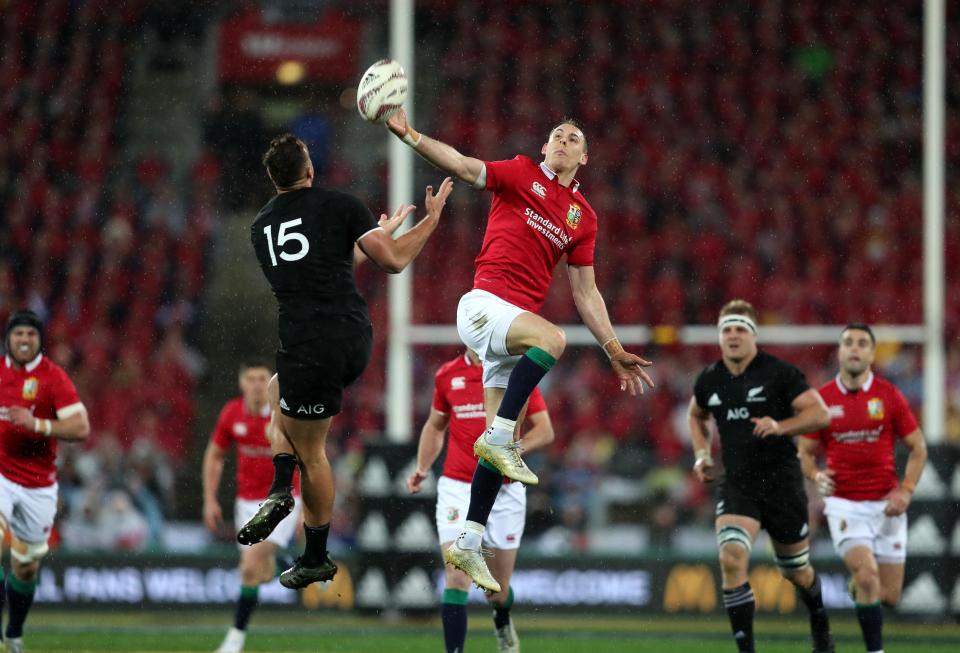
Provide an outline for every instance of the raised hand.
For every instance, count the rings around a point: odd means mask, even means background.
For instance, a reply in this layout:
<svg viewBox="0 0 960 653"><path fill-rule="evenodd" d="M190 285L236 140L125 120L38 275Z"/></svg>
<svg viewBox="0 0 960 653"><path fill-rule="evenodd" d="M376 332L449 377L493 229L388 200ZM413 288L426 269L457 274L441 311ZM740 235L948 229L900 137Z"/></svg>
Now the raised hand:
<svg viewBox="0 0 960 653"><path fill-rule="evenodd" d="M644 393L643 385L645 384L652 389L655 385L651 378L643 368L651 366L653 363L629 352L622 351L613 355L610 360L611 365L615 373L620 380L620 390L629 392L632 397Z"/></svg>
<svg viewBox="0 0 960 653"><path fill-rule="evenodd" d="M401 138L406 135L409 128L407 117L403 108L400 108L397 112L392 115L385 123L388 129L396 135Z"/></svg>
<svg viewBox="0 0 960 653"><path fill-rule="evenodd" d="M395 211L392 216L388 217L385 213L381 215L378 224L388 235L392 235L403 223L408 216L415 210L416 206L401 204Z"/></svg>
<svg viewBox="0 0 960 653"><path fill-rule="evenodd" d="M446 177L440 186L436 195L433 194L433 186L426 186L425 203L428 217L440 218L439 217L452 190L453 186L453 182L450 177Z"/></svg>

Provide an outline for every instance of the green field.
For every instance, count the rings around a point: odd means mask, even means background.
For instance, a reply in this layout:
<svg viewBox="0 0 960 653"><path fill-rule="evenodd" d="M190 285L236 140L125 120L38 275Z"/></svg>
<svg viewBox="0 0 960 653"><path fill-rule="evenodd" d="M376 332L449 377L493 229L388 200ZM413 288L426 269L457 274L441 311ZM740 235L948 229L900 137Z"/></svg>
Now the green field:
<svg viewBox="0 0 960 653"><path fill-rule="evenodd" d="M229 611L73 612L37 608L29 619L24 640L30 653L61 652L212 652L218 645L232 617ZM518 612L515 617L524 653L638 653L735 652L726 622L716 617L664 618L569 614L545 615L538 611ZM442 651L442 636L439 619L388 621L329 612L281 612L265 610L255 614L247 641L246 651L364 653ZM955 653L960 650L960 625L929 625L910 623L888 623L884 649L890 653ZM806 625L798 620L759 619L756 628L758 650L764 653L809 652L810 646ZM471 611L471 627L466 649L470 653L496 651L487 610ZM838 653L859 653L864 650L856 622L847 616L834 618Z"/></svg>

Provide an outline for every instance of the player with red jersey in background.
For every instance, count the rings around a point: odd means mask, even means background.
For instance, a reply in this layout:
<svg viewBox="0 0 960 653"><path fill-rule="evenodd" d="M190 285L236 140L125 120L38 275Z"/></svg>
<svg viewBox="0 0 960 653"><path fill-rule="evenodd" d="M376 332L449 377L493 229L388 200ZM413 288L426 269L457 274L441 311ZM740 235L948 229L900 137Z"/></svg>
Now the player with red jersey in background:
<svg viewBox="0 0 960 653"><path fill-rule="evenodd" d="M17 311L9 317L5 331L6 357L0 368L0 543L7 531L11 532L11 574L3 588L3 575L0 569L0 616L5 599L9 607L9 622L6 629L6 652L17 653L23 651L23 626L33 601L40 559L48 552L48 541L57 511L58 489L56 470L57 440L80 441L87 437L90 430L87 412L66 372L42 354L42 321L33 311Z"/></svg>
<svg viewBox="0 0 960 653"><path fill-rule="evenodd" d="M431 412L421 431L416 468L406 482L411 495L418 493L431 467L443 448L445 431L449 430L449 443L441 477L437 485L436 523L442 552L449 548L462 529L470 497L470 489L477 458L473 452L473 444L486 427L482 380L482 363L475 352L468 350L440 367L436 374ZM526 488L523 484L507 482L501 486L484 534L484 541L491 550L490 563L492 574L502 587L500 593L487 593L487 600L494 609L495 634L500 653L515 653L519 651L519 641L509 612L515 598L510 582L525 524ZM448 566L445 571L446 584L442 604L442 620L447 653L462 652L467 632L466 602L471 579L464 572ZM530 396L527 416L530 426L520 442L526 452L553 442L554 433L547 409L539 390L535 388Z"/></svg>
<svg viewBox="0 0 960 653"><path fill-rule="evenodd" d="M805 476L816 483L825 500L825 512L834 544L851 574L857 613L867 651L873 653L882 651L882 604L892 607L898 603L903 585L907 540L907 508L926 461L927 453L922 433L904 397L894 385L874 374L872 367L875 355L876 339L870 327L864 324L851 324L842 331L838 350L839 374L819 390L830 411L831 421L828 427L799 439L799 455ZM909 454L903 481L898 481L893 452L898 440L907 446ZM818 470L815 455L822 444L826 454L826 469Z"/></svg>
<svg viewBox="0 0 960 653"><path fill-rule="evenodd" d="M532 485L538 479L521 458L516 433L526 401L537 384L562 355L566 344L564 331L537 314L545 298L556 264L565 256L574 300L581 318L604 349L622 388L635 396L653 383L643 368L652 363L624 350L618 341L594 275L594 253L598 218L582 193L575 173L588 159L586 135L574 120L563 120L552 129L540 151L544 158L540 164L523 155L504 161L484 161L464 155L448 145L417 132L409 124L402 108L387 121L388 128L431 164L478 189L494 193L483 243L476 261L473 288L461 298L456 312L459 338L483 360L484 401L488 427L473 446L480 460L473 475L470 506L462 534L444 553L445 561L466 572L479 586L494 593L502 590L487 568L480 549L484 528L505 476Z"/></svg>
<svg viewBox="0 0 960 653"><path fill-rule="evenodd" d="M242 396L230 400L222 409L204 455L202 472L204 499L203 516L205 525L214 533L223 522L223 514L217 496L227 453L234 443L237 453L236 492L234 523L238 529L252 517L269 494L274 472L272 442L272 432L268 431L271 420L271 406L268 400L268 385L273 371L267 362L251 361L241 364L238 381ZM288 546L294 535L300 518L299 480L295 471L290 483L295 506L265 540L248 546L241 545L240 570L241 586L233 625L216 653L238 653L243 650L247 626L258 601L259 585L272 581L277 571L277 554Z"/></svg>

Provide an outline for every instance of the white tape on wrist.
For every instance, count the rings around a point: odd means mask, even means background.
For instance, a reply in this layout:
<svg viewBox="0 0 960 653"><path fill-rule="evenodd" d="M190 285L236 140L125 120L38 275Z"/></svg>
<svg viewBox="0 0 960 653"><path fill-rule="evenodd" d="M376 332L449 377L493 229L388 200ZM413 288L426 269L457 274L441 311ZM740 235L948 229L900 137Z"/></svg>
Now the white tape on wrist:
<svg viewBox="0 0 960 653"><path fill-rule="evenodd" d="M697 449L695 453L696 462L702 462L707 465L712 465L713 463L711 455L708 449Z"/></svg>
<svg viewBox="0 0 960 653"><path fill-rule="evenodd" d="M422 140L422 135L411 128L409 128L405 135L401 139L404 143L415 149L419 146ZM416 134L415 138L412 134Z"/></svg>

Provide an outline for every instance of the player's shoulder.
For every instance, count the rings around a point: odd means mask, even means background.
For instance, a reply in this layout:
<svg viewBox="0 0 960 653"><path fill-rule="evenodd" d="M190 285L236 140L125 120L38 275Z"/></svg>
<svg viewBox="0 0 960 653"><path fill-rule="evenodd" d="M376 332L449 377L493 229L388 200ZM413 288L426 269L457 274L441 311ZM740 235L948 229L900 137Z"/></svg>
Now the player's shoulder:
<svg viewBox="0 0 960 653"><path fill-rule="evenodd" d="M877 391L884 394L895 396L902 396L901 390L891 381L881 376L874 372L874 378L873 382Z"/></svg>
<svg viewBox="0 0 960 653"><path fill-rule="evenodd" d="M795 373L799 372L799 368L787 361L761 350L757 352L756 365L759 369L766 370L773 373Z"/></svg>
<svg viewBox="0 0 960 653"><path fill-rule="evenodd" d="M221 416L226 418L227 416L231 418L243 414L244 410L243 404L243 400L241 396L237 396L227 401L223 406L221 410Z"/></svg>
<svg viewBox="0 0 960 653"><path fill-rule="evenodd" d="M696 380L696 384L710 383L719 380L721 371L725 369L722 360L718 360L709 364L701 370Z"/></svg>
<svg viewBox="0 0 960 653"><path fill-rule="evenodd" d="M829 398L832 399L841 396L842 394L837 384L837 377L832 377L825 382L818 388L818 392L825 400Z"/></svg>
<svg viewBox="0 0 960 653"><path fill-rule="evenodd" d="M43 355L34 371L39 375L60 379L65 379L70 380L66 370L52 360L48 356Z"/></svg>

